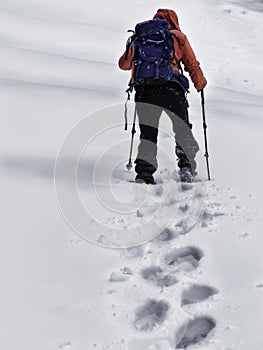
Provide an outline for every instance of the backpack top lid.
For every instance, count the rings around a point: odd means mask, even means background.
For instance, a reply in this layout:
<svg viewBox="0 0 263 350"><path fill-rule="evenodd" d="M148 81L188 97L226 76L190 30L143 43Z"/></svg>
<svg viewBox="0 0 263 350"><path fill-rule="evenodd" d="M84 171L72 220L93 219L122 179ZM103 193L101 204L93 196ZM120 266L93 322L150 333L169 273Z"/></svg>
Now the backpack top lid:
<svg viewBox="0 0 263 350"><path fill-rule="evenodd" d="M139 23L136 25L135 30L136 36L139 37L148 36L152 34L156 34L157 32L164 33L168 30L168 22L164 19L157 18Z"/></svg>

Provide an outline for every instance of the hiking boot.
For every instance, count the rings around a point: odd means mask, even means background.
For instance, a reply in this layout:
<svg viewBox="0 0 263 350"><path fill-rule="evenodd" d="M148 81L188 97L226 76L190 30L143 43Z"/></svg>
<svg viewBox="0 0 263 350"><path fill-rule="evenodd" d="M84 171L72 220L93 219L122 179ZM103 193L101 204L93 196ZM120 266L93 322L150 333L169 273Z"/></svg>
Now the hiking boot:
<svg viewBox="0 0 263 350"><path fill-rule="evenodd" d="M148 173L141 173L137 174L137 175L135 179L135 182L138 183L153 184L151 185L155 184L155 183L154 179L152 175Z"/></svg>
<svg viewBox="0 0 263 350"><path fill-rule="evenodd" d="M181 182L188 183L192 183L194 181L194 177L191 167L183 167L185 168L181 168L179 172L179 177L180 175Z"/></svg>

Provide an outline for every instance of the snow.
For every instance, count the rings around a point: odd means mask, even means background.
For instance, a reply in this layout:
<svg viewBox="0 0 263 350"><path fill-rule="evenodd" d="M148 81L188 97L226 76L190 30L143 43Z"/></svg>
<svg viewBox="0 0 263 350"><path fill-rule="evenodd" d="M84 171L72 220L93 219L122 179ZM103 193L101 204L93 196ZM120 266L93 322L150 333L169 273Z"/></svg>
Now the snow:
<svg viewBox="0 0 263 350"><path fill-rule="evenodd" d="M262 331L263 317L262 225L263 219L263 168L260 155L262 147L263 74L261 69L262 53L262 1L221 1L201 0L197 3L193 1L130 1L110 0L106 3L85 1L0 0L0 79L1 113L0 159L2 230L0 250L1 348L8 350L18 349L63 350L168 350L179 348L210 350L261 350L263 345ZM135 23L150 18L158 7L175 9L178 13L181 27L188 35L209 83L205 91L211 173L213 181L206 180L200 98L192 86L189 98L191 119L201 150L198 155L198 182L182 187L176 174L173 139L169 118L162 118L159 142L159 170L156 176L157 186L134 185L134 170L127 172L126 166L131 134L123 131L124 92L130 74L118 70L116 63L125 46L126 30L134 27ZM133 103L128 103L129 123L133 117ZM139 144L137 132L134 148Z"/></svg>

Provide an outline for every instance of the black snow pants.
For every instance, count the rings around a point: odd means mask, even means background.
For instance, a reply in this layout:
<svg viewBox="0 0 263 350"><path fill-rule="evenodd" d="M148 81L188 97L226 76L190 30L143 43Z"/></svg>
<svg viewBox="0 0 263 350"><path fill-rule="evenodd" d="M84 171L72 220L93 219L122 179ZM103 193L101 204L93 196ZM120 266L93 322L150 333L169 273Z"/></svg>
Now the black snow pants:
<svg viewBox="0 0 263 350"><path fill-rule="evenodd" d="M136 165L135 170L138 175L142 173L151 175L156 171L158 166L157 159L157 144L159 120L162 112L165 111L171 119L176 143L175 152L178 158L178 167L181 169L186 167L190 168L194 175L196 167L195 156L199 149L198 144L191 131L192 125L189 121L188 112L188 103L183 88L175 82L169 82L163 85L144 85L136 87L135 99L140 131L140 142L137 157L135 161Z"/></svg>

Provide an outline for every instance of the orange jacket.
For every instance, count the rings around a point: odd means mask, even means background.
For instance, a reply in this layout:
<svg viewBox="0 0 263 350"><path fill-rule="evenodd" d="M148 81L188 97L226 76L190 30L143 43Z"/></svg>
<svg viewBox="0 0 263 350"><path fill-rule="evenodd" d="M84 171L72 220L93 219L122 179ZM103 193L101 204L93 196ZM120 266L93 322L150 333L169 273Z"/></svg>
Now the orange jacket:
<svg viewBox="0 0 263 350"><path fill-rule="evenodd" d="M175 55L171 61L171 65L174 66L181 61L183 63L185 71L189 73L191 79L195 87L198 91L202 90L207 84L206 80L200 67L200 64L197 60L189 42L185 34L181 32L177 15L174 11L165 9L159 9L153 18L161 18L167 20L169 26L177 28L170 30L174 37L174 43ZM127 59L125 59L125 53L120 57L119 61L119 65L120 69L125 70L129 70L131 67L131 63L133 56L133 47L132 45L128 53Z"/></svg>

